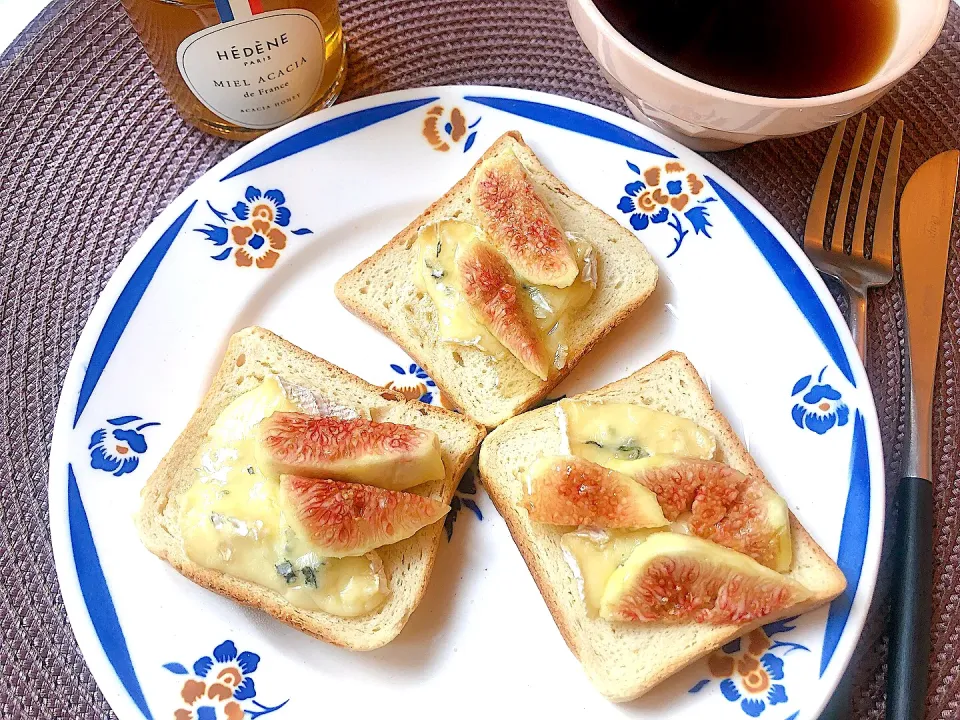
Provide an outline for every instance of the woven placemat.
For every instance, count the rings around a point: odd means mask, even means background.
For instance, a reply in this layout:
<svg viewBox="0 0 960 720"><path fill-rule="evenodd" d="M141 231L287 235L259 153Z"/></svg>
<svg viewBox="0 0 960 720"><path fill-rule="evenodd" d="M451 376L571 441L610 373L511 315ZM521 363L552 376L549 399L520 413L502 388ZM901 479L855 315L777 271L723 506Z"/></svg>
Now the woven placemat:
<svg viewBox="0 0 960 720"><path fill-rule="evenodd" d="M238 146L191 129L175 115L117 0L55 0L0 59L0 579L0 718L114 718L86 667L69 627L57 584L48 532L47 459L55 410L66 369L81 330L101 290L126 251L156 215L199 175ZM487 83L543 90L583 100L627 114L577 37L562 0L341 0L351 66L344 98L415 86L454 83ZM933 647L928 702L929 718L960 718L960 576L960 437L956 423L956 367L960 326L960 232L955 224L944 319L935 421L936 511ZM872 112L906 120L902 179L932 155L960 144L960 14L953 6L946 30L932 53ZM800 237L811 190L831 134L826 130L803 138L769 142L710 158L763 203L795 237ZM903 307L897 281L871 296L868 369L880 414L889 487L896 483L905 424L902 396ZM855 660L852 718L881 718L884 707L888 566L883 562L877 596Z"/></svg>

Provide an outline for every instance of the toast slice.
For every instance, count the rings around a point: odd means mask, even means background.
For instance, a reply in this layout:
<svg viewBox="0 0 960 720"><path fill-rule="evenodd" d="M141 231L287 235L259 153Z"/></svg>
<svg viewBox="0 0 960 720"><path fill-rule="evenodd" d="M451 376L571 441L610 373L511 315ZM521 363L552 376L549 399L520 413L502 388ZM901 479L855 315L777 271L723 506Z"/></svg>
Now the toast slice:
<svg viewBox="0 0 960 720"><path fill-rule="evenodd" d="M427 526L406 540L378 549L389 580L390 596L379 609L367 615L350 618L301 609L268 588L195 564L184 553L178 525L180 498L195 480L194 457L208 430L225 407L239 395L256 387L268 371L292 383L318 392L334 404L368 408L376 421L407 424L434 431L438 435L446 474L444 479L410 489L448 504L463 473L472 460L485 433L485 428L454 412L407 400L369 383L305 351L263 328L251 327L237 332L231 339L221 366L196 412L142 490L142 506L136 519L142 540L147 548L194 582L217 593L262 610L285 623L325 641L354 650L371 650L382 646L397 636L423 597L442 535L442 520Z"/></svg>
<svg viewBox="0 0 960 720"><path fill-rule="evenodd" d="M751 625L647 624L622 624L589 617L574 576L563 555L560 542L563 529L531 523L526 512L520 509L522 472L539 457L562 452L561 433L554 405L548 405L511 419L489 435L480 451L480 471L484 486L504 519L568 646L580 660L592 682L607 698L619 702L635 699L672 674L734 638L776 618L768 617ZM670 352L630 376L593 391L579 395L574 399L636 403L693 420L717 437L718 459L745 473L763 479L763 474L726 420L715 408L711 395L693 366L682 353ZM836 598L847 585L843 574L791 513L793 563L787 575L811 591L811 599L789 608L779 616L797 615Z"/></svg>
<svg viewBox="0 0 960 720"><path fill-rule="evenodd" d="M658 275L657 265L641 242L615 220L574 193L542 164L517 132L509 132L500 137L457 184L377 252L341 278L334 287L337 297L348 310L387 334L427 371L448 399L471 417L491 428L534 404L558 384L593 346L646 300L655 288ZM449 218L479 224L471 208L470 193L472 178L484 160L509 150L515 154L564 231L591 242L599 258L597 288L589 302L575 313L568 329L569 349L565 368L543 382L509 353L497 360L477 350L453 346L440 340L433 300L419 291L414 282L417 259L416 239L421 226Z"/></svg>

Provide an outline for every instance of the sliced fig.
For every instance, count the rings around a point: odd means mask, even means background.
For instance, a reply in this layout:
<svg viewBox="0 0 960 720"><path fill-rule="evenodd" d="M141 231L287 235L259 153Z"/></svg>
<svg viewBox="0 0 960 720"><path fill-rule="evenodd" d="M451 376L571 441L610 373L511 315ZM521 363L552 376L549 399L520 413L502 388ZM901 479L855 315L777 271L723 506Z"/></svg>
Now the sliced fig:
<svg viewBox="0 0 960 720"><path fill-rule="evenodd" d="M600 617L610 620L636 622L743 624L757 620L807 599L810 594L803 586L742 554L703 539L669 532L653 534L636 548L624 564L615 571L608 582L601 601Z"/></svg>
<svg viewBox="0 0 960 720"><path fill-rule="evenodd" d="M792 560L792 544L789 513L784 500L764 482L719 462L663 455L635 461L610 461L609 466L631 477L655 493L666 519L671 522L681 520L681 529L747 555L764 565L781 573L789 570Z"/></svg>
<svg viewBox="0 0 960 720"><path fill-rule="evenodd" d="M256 458L261 472L272 477L288 474L366 484L392 490L403 490L422 483L442 479L445 475L437 434L430 431L406 425L373 422L362 418L350 419L278 411L259 424Z"/></svg>
<svg viewBox="0 0 960 720"><path fill-rule="evenodd" d="M289 475L281 475L281 501L284 511L290 514L292 528L301 529L321 556L336 557L360 556L384 545L392 544L410 537L422 528L439 520L450 510L449 506L427 497L354 483Z"/></svg>
<svg viewBox="0 0 960 720"><path fill-rule="evenodd" d="M466 300L478 318L507 349L531 372L543 380L547 379L550 366L528 299L520 290L513 271L503 257L487 243L479 240L462 242L457 249L456 267Z"/></svg>
<svg viewBox="0 0 960 720"><path fill-rule="evenodd" d="M712 460L716 452L716 440L710 432L691 420L634 403L594 402L562 400L559 405L563 415L567 440L573 453L602 464L610 459L631 460L658 454L671 454Z"/></svg>
<svg viewBox="0 0 960 720"><path fill-rule="evenodd" d="M523 166L512 152L507 151L484 162L475 174L472 185L471 203L482 227L498 250L502 252L519 276L529 283L565 288L574 282L580 271L574 252L543 200L538 195Z"/></svg>
<svg viewBox="0 0 960 720"><path fill-rule="evenodd" d="M667 522L654 493L628 476L572 455L540 458L528 471L527 490L523 503L533 521L554 525L569 526L587 525L593 527L612 529L631 529L664 526Z"/></svg>
<svg viewBox="0 0 960 720"><path fill-rule="evenodd" d="M568 563L576 576L579 588L586 607L588 616L597 618L604 591L610 578L615 570L624 563L638 545L660 529L650 529L627 532L609 532L601 530L582 529L564 534L561 538L561 546Z"/></svg>
<svg viewBox="0 0 960 720"><path fill-rule="evenodd" d="M484 232L474 224L455 220L444 220L426 225L418 231L417 244L419 271L414 278L417 285L429 295L437 311L437 329L441 340L454 346L473 347L495 358L503 357L507 352L501 344L475 315L465 300L458 286L455 258L460 243L475 239Z"/></svg>

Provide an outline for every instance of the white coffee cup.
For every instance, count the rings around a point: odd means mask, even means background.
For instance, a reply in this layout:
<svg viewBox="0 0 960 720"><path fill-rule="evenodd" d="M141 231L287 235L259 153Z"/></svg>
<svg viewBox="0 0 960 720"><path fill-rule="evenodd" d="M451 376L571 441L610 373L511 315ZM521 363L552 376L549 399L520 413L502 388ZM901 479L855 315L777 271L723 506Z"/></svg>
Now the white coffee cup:
<svg viewBox="0 0 960 720"><path fill-rule="evenodd" d="M579 34L612 86L621 93L637 119L696 150L709 151L729 149L767 138L799 135L834 124L867 108L918 63L934 44L946 20L950 0L899 0L899 25L894 45L886 62L872 79L864 85L847 91L818 97L781 99L747 95L715 87L691 78L669 68L634 46L605 19L592 0L568 0L568 7Z"/></svg>

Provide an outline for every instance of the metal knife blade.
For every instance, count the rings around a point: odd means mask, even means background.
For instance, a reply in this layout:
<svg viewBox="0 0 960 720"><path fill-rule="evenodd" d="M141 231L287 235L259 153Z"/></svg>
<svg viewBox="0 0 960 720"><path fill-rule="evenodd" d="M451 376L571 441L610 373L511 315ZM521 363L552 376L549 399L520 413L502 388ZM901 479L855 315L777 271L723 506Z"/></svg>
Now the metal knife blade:
<svg viewBox="0 0 960 720"><path fill-rule="evenodd" d="M912 384L910 395L910 436L904 462L903 475L931 480L931 431L934 382L938 352L945 279L960 161L960 150L951 150L938 155L924 163L909 180L901 198L900 211L900 241L902 273L905 299L909 368Z"/></svg>
<svg viewBox="0 0 960 720"><path fill-rule="evenodd" d="M896 490L894 536L891 553L893 572L890 600L886 720L923 720L926 704L932 606L933 538L932 405L946 272L960 160L960 150L940 154L922 165L907 183L900 205L901 262L906 306L907 344L907 376L909 380L909 433L905 445L904 474Z"/></svg>

